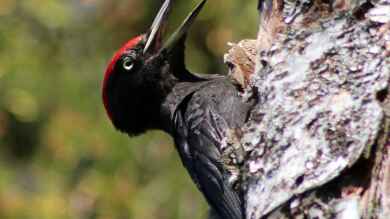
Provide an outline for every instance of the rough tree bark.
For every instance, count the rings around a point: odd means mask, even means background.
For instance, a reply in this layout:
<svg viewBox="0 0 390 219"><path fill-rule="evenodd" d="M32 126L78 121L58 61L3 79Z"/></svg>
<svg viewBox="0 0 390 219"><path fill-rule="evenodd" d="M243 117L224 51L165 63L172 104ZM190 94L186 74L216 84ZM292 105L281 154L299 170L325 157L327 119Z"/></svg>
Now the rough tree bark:
<svg viewBox="0 0 390 219"><path fill-rule="evenodd" d="M303 12L294 17L288 17L285 10L298 10L299 1L266 0L260 2L261 16L259 35L257 40L246 40L232 46L231 50L225 56L225 61L230 68L230 74L243 89L243 97L257 101L246 126L239 130L235 130L233 137L227 140L232 167L230 172L235 186L242 191L245 201L246 219L267 218L341 218L345 219L366 218L390 218L390 114L389 80L390 76L390 0L379 1L339 0L332 1L320 0L311 1L310 6Z"/></svg>

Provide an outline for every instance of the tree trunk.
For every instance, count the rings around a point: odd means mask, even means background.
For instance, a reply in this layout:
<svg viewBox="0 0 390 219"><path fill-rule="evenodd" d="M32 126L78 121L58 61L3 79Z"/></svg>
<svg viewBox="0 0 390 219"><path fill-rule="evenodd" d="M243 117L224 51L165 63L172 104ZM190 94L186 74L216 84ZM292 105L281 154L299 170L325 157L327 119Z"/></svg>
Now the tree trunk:
<svg viewBox="0 0 390 219"><path fill-rule="evenodd" d="M230 67L230 75L243 87L243 96L248 99L256 99L256 104L245 127L240 132L240 144L244 152L244 159L237 164L239 171L237 184L244 194L246 218L250 219L265 218L341 218L345 219L364 218L390 218L390 142L389 138L390 122L390 98L388 94L390 73L390 1L372 2L337 0L333 2L322 0L312 1L303 11L304 3L275 0L264 0L259 3L261 16L259 35L257 40L247 40L233 46L225 58Z"/></svg>

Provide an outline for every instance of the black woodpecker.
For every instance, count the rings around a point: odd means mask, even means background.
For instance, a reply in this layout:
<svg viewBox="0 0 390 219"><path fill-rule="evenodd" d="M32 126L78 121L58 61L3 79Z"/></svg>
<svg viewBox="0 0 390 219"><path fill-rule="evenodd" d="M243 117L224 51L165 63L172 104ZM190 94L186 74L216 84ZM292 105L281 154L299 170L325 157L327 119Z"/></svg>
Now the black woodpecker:
<svg viewBox="0 0 390 219"><path fill-rule="evenodd" d="M226 168L222 159L222 143L226 137L228 131L242 126L247 119L250 104L244 102L239 95L239 91L229 78L219 75L202 76L188 71L185 66L184 60L185 39L189 28L204 5L206 0L201 1L180 26L164 44L162 40L162 35L171 6L171 0L166 0L160 10L148 32L129 40L113 57L105 73L102 89L103 102L107 113L115 128L131 136L141 134L150 129L160 129L170 134L174 139L175 145L183 163L196 185L203 194L214 212L220 219L240 219L244 218L242 198L239 193L233 189L226 179Z"/></svg>

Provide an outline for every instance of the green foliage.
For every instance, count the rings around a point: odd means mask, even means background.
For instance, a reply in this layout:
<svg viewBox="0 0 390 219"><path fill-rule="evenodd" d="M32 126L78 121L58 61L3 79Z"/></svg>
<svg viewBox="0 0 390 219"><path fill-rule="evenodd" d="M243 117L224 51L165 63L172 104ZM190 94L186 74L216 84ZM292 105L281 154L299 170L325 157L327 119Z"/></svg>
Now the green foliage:
<svg viewBox="0 0 390 219"><path fill-rule="evenodd" d="M113 129L102 107L100 87L105 67L112 54L123 42L147 29L161 2L153 0L121 0L113 1L91 0L68 1L64 0L1 0L0 5L0 218L19 219L40 218L44 219L63 218L98 219L131 218L154 219L205 218L207 205L189 178L180 162L169 137L162 132L153 132L131 139ZM222 55L227 49L226 43L244 38L254 38L256 23L255 1L210 1L191 31L187 48L187 61L190 69L199 72L212 73L227 71L222 64ZM181 1L177 0L171 20L172 28L176 27L194 5L195 1Z"/></svg>

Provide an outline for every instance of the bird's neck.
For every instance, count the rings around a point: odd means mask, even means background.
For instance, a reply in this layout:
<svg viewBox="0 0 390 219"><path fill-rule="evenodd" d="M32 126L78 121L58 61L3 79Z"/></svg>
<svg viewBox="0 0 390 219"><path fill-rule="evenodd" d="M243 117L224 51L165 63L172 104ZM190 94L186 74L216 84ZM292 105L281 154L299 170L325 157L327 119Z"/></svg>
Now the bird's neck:
<svg viewBox="0 0 390 219"><path fill-rule="evenodd" d="M172 134L172 126L176 116L178 112L180 114L179 109L186 110L185 104L192 95L195 92L203 87L208 85L208 81L199 81L195 82L183 81L178 81L172 89L171 91L166 97L161 105L160 112L161 117L164 125L166 125L162 129L167 132Z"/></svg>

